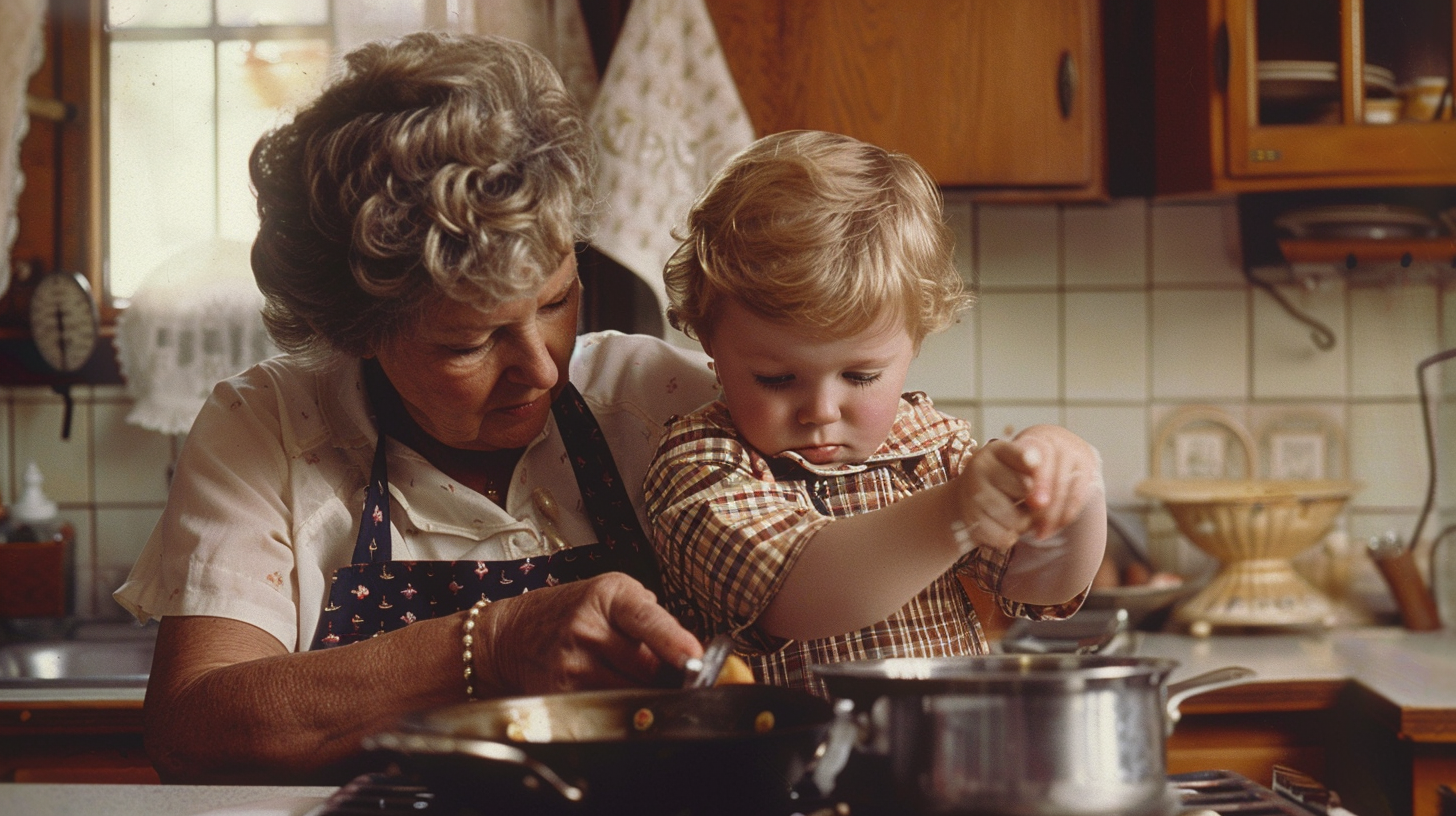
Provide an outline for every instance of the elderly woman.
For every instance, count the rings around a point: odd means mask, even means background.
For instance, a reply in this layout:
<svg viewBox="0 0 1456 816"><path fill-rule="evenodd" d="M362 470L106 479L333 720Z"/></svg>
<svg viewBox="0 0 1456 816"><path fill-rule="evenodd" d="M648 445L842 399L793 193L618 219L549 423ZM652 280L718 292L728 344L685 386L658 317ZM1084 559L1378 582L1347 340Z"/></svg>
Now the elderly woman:
<svg viewBox="0 0 1456 816"><path fill-rule="evenodd" d="M714 397L713 377L704 363L652 338L612 334L576 336L581 286L573 251L590 198L593 144L585 122L544 56L507 40L415 34L393 43L370 43L347 56L345 72L291 122L260 139L250 162L262 222L252 255L270 333L286 353L218 385L188 435L163 516L117 600L141 619L162 619L145 709L147 751L164 780L339 780L357 773L360 739L402 713L488 695L648 684L667 676L702 646L655 603L656 571L642 527L642 475L667 419Z"/></svg>

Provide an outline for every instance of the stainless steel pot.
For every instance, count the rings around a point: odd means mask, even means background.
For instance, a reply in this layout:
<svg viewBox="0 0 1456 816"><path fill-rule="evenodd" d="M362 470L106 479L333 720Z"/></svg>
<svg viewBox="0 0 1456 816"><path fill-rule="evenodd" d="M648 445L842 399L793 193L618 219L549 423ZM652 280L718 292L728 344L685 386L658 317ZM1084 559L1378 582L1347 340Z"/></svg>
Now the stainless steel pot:
<svg viewBox="0 0 1456 816"><path fill-rule="evenodd" d="M1233 666L1170 685L1164 683L1177 664L1165 659L1076 655L990 655L971 657L860 661L815 667L833 697L853 701L861 726L859 751L887 756L897 793L919 813L1012 816L1120 816L1177 812L1167 783L1165 741L1178 717L1177 707L1188 695L1235 683L1254 672Z"/></svg>
<svg viewBox="0 0 1456 816"><path fill-rule="evenodd" d="M527 812L535 814L737 814L783 810L795 788L812 771L834 717L829 702L803 691L760 685L733 685L675 690L630 690L570 693L469 702L420 713L364 741L365 750L384 753L457 801L489 804L488 812Z"/></svg>

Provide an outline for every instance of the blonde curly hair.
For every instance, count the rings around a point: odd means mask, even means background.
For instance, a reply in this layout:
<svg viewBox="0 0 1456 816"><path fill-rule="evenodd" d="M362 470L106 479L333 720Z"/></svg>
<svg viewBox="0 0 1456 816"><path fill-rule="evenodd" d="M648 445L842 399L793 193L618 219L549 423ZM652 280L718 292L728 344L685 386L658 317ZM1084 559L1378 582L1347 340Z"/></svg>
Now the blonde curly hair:
<svg viewBox="0 0 1456 816"><path fill-rule="evenodd" d="M728 161L691 209L684 230L673 234L681 243L663 270L672 325L697 339L710 335L722 302L730 298L768 319L790 322L822 334L852 334L877 324L889 310L901 317L917 347L925 336L945 328L972 302L953 260L954 235L944 221L942 198L937 185L913 159L843 135L817 131L787 131L762 138Z"/></svg>
<svg viewBox="0 0 1456 816"><path fill-rule="evenodd" d="M396 40L371 42L346 55L342 74L291 121L261 137L250 158L261 223L251 256L255 277L265 297L264 320L277 346L318 363L336 353L362 357L409 328L443 297L491 308L504 301L532 295L572 250L587 222L596 149L584 117L546 57L523 44L502 38L415 33Z"/></svg>

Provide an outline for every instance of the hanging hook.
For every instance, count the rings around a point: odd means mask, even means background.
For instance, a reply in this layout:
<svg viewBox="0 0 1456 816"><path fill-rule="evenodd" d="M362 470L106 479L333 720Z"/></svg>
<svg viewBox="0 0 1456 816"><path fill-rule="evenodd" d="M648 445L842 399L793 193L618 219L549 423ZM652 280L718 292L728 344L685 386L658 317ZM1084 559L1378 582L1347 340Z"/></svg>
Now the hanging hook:
<svg viewBox="0 0 1456 816"><path fill-rule="evenodd" d="M1284 297L1273 284L1256 278L1248 266L1244 266L1242 272L1249 283L1266 291L1290 316L1312 328L1311 341L1319 350L1328 351L1336 345L1336 336L1326 325L1301 311Z"/></svg>

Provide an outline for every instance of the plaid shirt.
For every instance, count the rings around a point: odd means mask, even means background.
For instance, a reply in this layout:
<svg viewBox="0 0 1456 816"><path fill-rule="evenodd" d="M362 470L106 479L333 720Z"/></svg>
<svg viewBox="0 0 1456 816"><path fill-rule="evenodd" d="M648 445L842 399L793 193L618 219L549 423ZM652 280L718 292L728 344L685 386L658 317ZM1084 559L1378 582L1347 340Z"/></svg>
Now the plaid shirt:
<svg viewBox="0 0 1456 816"><path fill-rule="evenodd" d="M734 428L726 406L719 400L671 423L646 476L646 509L663 574L664 605L691 631L704 641L719 633L731 633L759 682L796 687L825 695L823 684L808 669L815 664L863 659L981 654L990 649L956 572L966 572L985 590L996 594L1006 567L1006 555L989 549L975 548L891 617L857 632L809 641L792 641L762 633L754 624L773 599L806 543L834 518L875 511L915 492L949 481L963 469L977 449L966 422L937 412L927 396L917 392L903 395L889 439L864 463L817 466L790 451L768 459L745 443ZM1009 616L1041 619L1069 617L1080 606L1084 596L1054 607L1026 605L998 596L999 607Z"/></svg>

